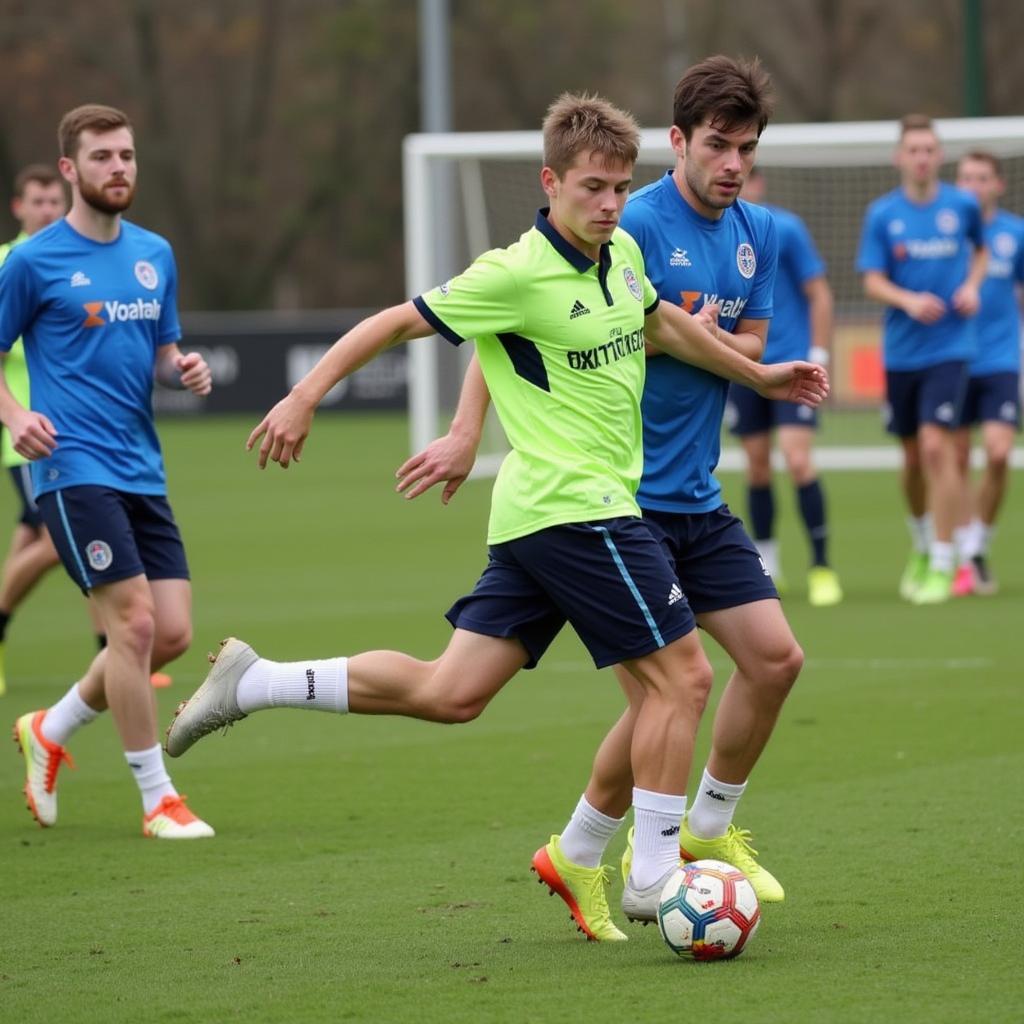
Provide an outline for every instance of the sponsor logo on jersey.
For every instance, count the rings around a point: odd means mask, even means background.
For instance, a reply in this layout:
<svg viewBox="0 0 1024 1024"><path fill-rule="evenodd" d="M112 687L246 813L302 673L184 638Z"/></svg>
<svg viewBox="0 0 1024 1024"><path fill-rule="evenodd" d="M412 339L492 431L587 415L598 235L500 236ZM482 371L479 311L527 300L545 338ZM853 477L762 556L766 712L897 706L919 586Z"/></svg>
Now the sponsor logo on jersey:
<svg viewBox="0 0 1024 1024"><path fill-rule="evenodd" d="M146 260L140 260L135 263L134 270L135 277L140 284L148 290L155 290L159 282L158 274L154 266Z"/></svg>
<svg viewBox="0 0 1024 1024"><path fill-rule="evenodd" d="M680 304L683 310L689 313L693 313L697 302L701 299L703 293L699 291L680 291L681 300Z"/></svg>
<svg viewBox="0 0 1024 1024"><path fill-rule="evenodd" d="M638 301L642 301L642 289L635 273L631 267L625 267L623 271L624 280L631 295Z"/></svg>
<svg viewBox="0 0 1024 1024"><path fill-rule="evenodd" d="M951 209L946 208L937 212L936 217L936 225L939 231L945 234L954 234L959 230L960 220L956 212Z"/></svg>
<svg viewBox="0 0 1024 1024"><path fill-rule="evenodd" d="M688 256L688 251L675 247L670 255L669 261L669 265L675 267L691 267L692 263Z"/></svg>
<svg viewBox="0 0 1024 1024"><path fill-rule="evenodd" d="M578 298L573 305L569 315L569 319L572 320L584 315L590 314L590 311Z"/></svg>
<svg viewBox="0 0 1024 1024"><path fill-rule="evenodd" d="M70 283L71 288L88 286L92 283L90 278L83 271L77 271L71 276Z"/></svg>
<svg viewBox="0 0 1024 1024"><path fill-rule="evenodd" d="M744 278L749 279L753 276L756 270L757 263L755 254L752 246L746 242L741 242L737 249L736 256L737 267Z"/></svg>
<svg viewBox="0 0 1024 1024"><path fill-rule="evenodd" d="M738 318L747 304L747 298L738 296L723 300L715 293L683 291L679 293L681 298L680 305L683 310L691 314L708 305L719 305L719 319Z"/></svg>
<svg viewBox="0 0 1024 1024"><path fill-rule="evenodd" d="M961 245L956 238L938 237L928 239L908 239L895 247L894 252L902 246L905 255L896 258L907 258L927 260L950 258L956 256Z"/></svg>
<svg viewBox="0 0 1024 1024"><path fill-rule="evenodd" d="M596 370L629 356L644 352L645 337L643 327L628 333L622 333L617 329L613 329L609 342L583 350L568 350L566 356L569 367L574 370Z"/></svg>
<svg viewBox="0 0 1024 1024"><path fill-rule="evenodd" d="M112 552L110 545L101 540L95 540L86 545L86 553L87 559L91 568L97 571L103 571L110 567L113 561Z"/></svg>
<svg viewBox="0 0 1024 1024"><path fill-rule="evenodd" d="M104 326L109 323L145 320L159 320L162 308L158 300L146 300L138 298L128 303L108 301L82 303L87 315L82 326L90 328Z"/></svg>
<svg viewBox="0 0 1024 1024"><path fill-rule="evenodd" d="M901 241L894 244L893 249L893 257L898 261L902 261L906 259L908 254L905 242Z"/></svg>

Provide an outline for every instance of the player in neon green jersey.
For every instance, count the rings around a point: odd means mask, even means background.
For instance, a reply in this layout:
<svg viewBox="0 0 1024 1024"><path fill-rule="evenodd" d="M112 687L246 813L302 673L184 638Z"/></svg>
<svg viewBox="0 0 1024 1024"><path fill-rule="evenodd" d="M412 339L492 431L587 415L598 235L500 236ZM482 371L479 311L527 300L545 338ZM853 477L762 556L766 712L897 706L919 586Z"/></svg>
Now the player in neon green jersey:
<svg viewBox="0 0 1024 1024"><path fill-rule="evenodd" d="M392 650L289 663L265 661L240 640L226 640L204 684L179 710L167 733L167 751L176 757L209 732L263 708L287 706L346 713L396 714L444 723L473 720L517 671L533 667L568 620L599 666L626 662L646 694L636 722L632 752L636 785L650 799L636 810L638 821L658 816L658 803L672 804L688 776L697 721L710 688L711 671L696 636L694 619L666 557L639 517L635 494L642 469L640 399L645 373L645 341L769 394L816 403L828 390L821 368L800 362L763 367L727 347L683 311L659 303L634 240L618 228L637 153L639 134L634 120L603 100L565 94L551 106L544 124L545 157L540 182L551 204L514 246L484 254L464 274L410 302L390 308L356 325L264 418L248 438L249 448L259 443L259 465L275 460L284 468L301 455L317 405L330 388L389 345L438 333L454 342L474 337L484 377L512 447L495 482L488 536L490 560L473 593L457 601L447 614L456 631L443 654L428 662ZM581 927L591 921L588 938L621 938L607 916L602 868L566 878L570 908ZM676 869L679 839L674 832L646 856Z"/></svg>

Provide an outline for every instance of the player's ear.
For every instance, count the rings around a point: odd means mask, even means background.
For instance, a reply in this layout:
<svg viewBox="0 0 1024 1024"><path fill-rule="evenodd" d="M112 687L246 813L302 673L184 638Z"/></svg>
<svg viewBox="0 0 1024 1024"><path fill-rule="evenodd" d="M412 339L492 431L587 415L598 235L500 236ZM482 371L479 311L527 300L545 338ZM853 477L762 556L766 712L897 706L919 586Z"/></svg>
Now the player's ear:
<svg viewBox="0 0 1024 1024"><path fill-rule="evenodd" d="M74 162L70 157L61 157L58 161L58 168L63 178L70 183L73 184L77 182L77 171L75 167Z"/></svg>
<svg viewBox="0 0 1024 1024"><path fill-rule="evenodd" d="M557 188L560 180L554 170L548 166L544 166L540 173L540 179L542 188L547 195L552 198L557 194Z"/></svg>

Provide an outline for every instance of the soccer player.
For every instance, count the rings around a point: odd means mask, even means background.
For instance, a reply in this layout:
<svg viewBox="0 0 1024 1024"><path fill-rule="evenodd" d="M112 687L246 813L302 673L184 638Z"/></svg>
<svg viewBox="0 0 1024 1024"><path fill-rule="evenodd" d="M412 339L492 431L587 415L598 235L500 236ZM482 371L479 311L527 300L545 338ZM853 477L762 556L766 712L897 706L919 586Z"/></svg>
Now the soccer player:
<svg viewBox="0 0 1024 1024"><path fill-rule="evenodd" d="M804 658L782 612L777 592L741 522L722 504L720 483L712 476L720 454L720 432L728 382L712 373L660 355L650 358L642 405L645 467L637 498L645 520L672 562L698 623L726 649L736 666L715 715L712 752L689 813L684 795L658 802L657 832L674 837L664 856L721 859L743 868L764 902L782 901L782 885L757 861L748 832L732 824L736 807ZM637 192L626 205L622 224L640 244L648 275L667 307L677 303L715 331L727 345L754 358L761 354L771 315L777 244L774 223L765 209L736 200L755 157L757 142L771 112L770 82L760 66L717 55L687 70L676 87L671 138L677 157L675 167L655 183ZM616 940L622 933L607 924L601 858L630 806L633 733L644 707L645 693L628 666L615 669L630 705L601 745L587 787L566 827L533 857L540 878L564 899L589 936ZM483 419L487 393L472 362L451 431L400 467L398 488L412 498L445 479L442 500L448 501L470 469ZM623 909L632 920L653 920L660 871L632 860L632 841L623 862ZM655 841L650 822L636 816L636 850Z"/></svg>
<svg viewBox="0 0 1024 1024"><path fill-rule="evenodd" d="M988 274L981 288L981 309L977 318L978 354L970 364L967 393L956 438L963 483L964 513L956 532L961 563L954 585L954 594L995 594L997 585L988 563L989 544L1005 494L1015 431L1020 429L1021 312L1019 287L1024 281L1024 220L997 205L1006 188L1001 161L990 152L973 151L959 159L956 184L976 196L981 207L985 240L989 250ZM970 428L980 424L987 463L972 499L969 479Z"/></svg>
<svg viewBox="0 0 1024 1024"><path fill-rule="evenodd" d="M842 592L837 573L830 567L827 554L828 533L825 495L813 463L812 448L817 419L815 410L809 406L768 400L742 385L730 386L726 417L732 433L740 439L747 460L748 514L753 537L766 566L778 586L780 578L780 559L774 531L775 513L771 463L772 435L774 430L796 493L798 506L810 544L811 563L807 579L809 603L814 606L830 606L841 602ZM833 326L833 299L822 259L804 222L794 213L773 205L765 205L774 219L778 236L779 257L773 299L773 319L763 358L766 363L797 357L828 364ZM744 183L742 197L764 206L765 176L754 167Z"/></svg>
<svg viewBox="0 0 1024 1024"><path fill-rule="evenodd" d="M212 386L209 368L198 353L181 354L176 303L176 267L167 241L121 218L134 196L137 170L133 128L121 110L90 104L68 112L59 124L60 170L73 195L69 213L14 249L0 270L0 349L7 350L22 335L31 383L31 410L21 405L0 373L0 418L10 432L15 451L32 461L34 495L66 570L98 610L109 644L54 706L19 716L14 729L26 762L25 795L39 825L52 826L57 820L56 780L71 735L109 706L142 798L144 835L172 839L211 837L214 831L190 811L168 777L156 733L156 705L148 682L151 671L184 652L190 640L190 584L183 546L167 500L163 464L153 421L151 394L154 378L206 395Z"/></svg>
<svg viewBox="0 0 1024 1024"><path fill-rule="evenodd" d="M19 501L20 511L0 577L0 696L6 691L5 651L6 630L16 608L44 574L60 561L34 499L26 460L15 451L8 432L4 431L0 444L0 460L9 473ZM24 168L15 178L11 209L22 230L12 241L0 246L0 266L13 248L64 215L66 205L62 181L55 169L45 164L33 164ZM4 371L10 388L22 405L29 405L29 386L23 346L19 339L3 359Z"/></svg>
<svg viewBox="0 0 1024 1024"><path fill-rule="evenodd" d="M900 174L900 187L872 202L866 212L857 260L867 297L885 305L883 360L886 372L888 431L900 438L903 452L902 488L909 511L913 547L898 587L903 598L922 605L944 602L951 594L955 563L953 536L961 487L954 434L967 385L967 365L977 351L973 319L979 308L979 290L986 273L987 256L979 206L974 196L938 179L944 153L930 117L913 114L902 118L895 162Z"/></svg>
<svg viewBox="0 0 1024 1024"><path fill-rule="evenodd" d="M637 155L639 132L633 119L602 99L565 94L552 105L544 122L544 162L540 182L551 204L516 244L481 255L464 273L432 291L370 317L344 335L252 432L247 444L259 444L259 466L271 459L286 468L302 451L318 403L331 387L389 345L438 333L454 343L475 337L480 366L512 448L495 482L488 533L489 562L472 594L457 601L447 614L455 632L443 654L427 662L391 650L294 663L270 663L238 639L227 639L201 689L181 706L167 733L167 752L177 757L208 732L263 708L285 706L366 714L397 714L440 722L468 722L520 669L533 667L568 619L599 666L627 663L645 697L629 743L636 780L638 828L660 838L637 848L637 865L662 878L678 865L678 836L659 828L663 805L675 808L688 776L696 727L712 676L696 635L694 619L663 549L641 521L634 496L642 468L640 400L645 371L644 338L668 351L778 395L818 400L828 388L821 369L805 362L763 367L718 341L683 311L657 300L636 243L618 227ZM606 904L604 920L578 922L614 938Z"/></svg>

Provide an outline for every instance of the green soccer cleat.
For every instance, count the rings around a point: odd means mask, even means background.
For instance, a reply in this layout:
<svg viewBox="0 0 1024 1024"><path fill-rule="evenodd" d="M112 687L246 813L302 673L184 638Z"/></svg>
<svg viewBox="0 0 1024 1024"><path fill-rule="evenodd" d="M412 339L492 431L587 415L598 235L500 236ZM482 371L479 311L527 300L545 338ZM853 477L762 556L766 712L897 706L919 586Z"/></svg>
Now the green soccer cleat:
<svg viewBox="0 0 1024 1024"><path fill-rule="evenodd" d="M954 573L930 569L921 584L914 592L910 600L915 605L929 605L942 603L948 601L952 596Z"/></svg>
<svg viewBox="0 0 1024 1024"><path fill-rule="evenodd" d="M785 901L784 889L775 877L756 861L757 852L751 845L751 833L730 824L724 836L710 839L701 839L690 833L685 818L681 827L680 838L681 856L684 863L707 859L719 860L732 865L744 873L750 882L760 903L779 903Z"/></svg>
<svg viewBox="0 0 1024 1024"><path fill-rule="evenodd" d="M909 601L913 600L914 595L923 582L929 571L929 557L926 553L913 551L909 557L899 584L899 593L902 598Z"/></svg>
<svg viewBox="0 0 1024 1024"><path fill-rule="evenodd" d="M537 851L532 860L532 869L538 876L538 881L548 886L551 894L557 893L565 902L578 929L591 941L626 941L628 937L611 922L605 890L610 883L611 868L604 866L589 868L574 864L565 857L560 848L558 835L553 835L548 844Z"/></svg>
<svg viewBox="0 0 1024 1024"><path fill-rule="evenodd" d="M810 605L816 607L824 607L838 605L842 600L843 594L837 573L829 567L819 565L811 568L808 574L808 600Z"/></svg>

